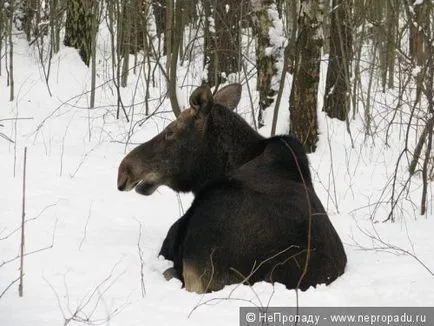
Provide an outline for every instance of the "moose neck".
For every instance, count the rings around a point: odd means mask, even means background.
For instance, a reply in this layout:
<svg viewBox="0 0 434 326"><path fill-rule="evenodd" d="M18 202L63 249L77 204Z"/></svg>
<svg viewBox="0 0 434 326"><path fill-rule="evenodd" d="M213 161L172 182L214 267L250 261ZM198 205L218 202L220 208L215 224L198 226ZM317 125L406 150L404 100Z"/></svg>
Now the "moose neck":
<svg viewBox="0 0 434 326"><path fill-rule="evenodd" d="M259 155L264 149L265 145L264 138L253 129L238 115L222 107L216 106L212 111L207 124L208 143L206 147L204 156L207 163L205 167L197 170L196 180L195 184L192 188L193 193L196 194L207 184L215 180L231 174L231 173L242 165Z"/></svg>

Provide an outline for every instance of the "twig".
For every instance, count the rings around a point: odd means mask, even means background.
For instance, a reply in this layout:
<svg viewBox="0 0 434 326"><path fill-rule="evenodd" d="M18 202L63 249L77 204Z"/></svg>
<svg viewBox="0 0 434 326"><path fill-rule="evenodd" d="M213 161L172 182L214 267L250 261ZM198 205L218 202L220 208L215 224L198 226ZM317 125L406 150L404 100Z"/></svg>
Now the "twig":
<svg viewBox="0 0 434 326"><path fill-rule="evenodd" d="M60 157L60 163L59 176L62 176L63 170L63 160L65 148L65 142L68 131L72 122L75 117L75 112L72 116L72 117L68 123L68 124L65 129L65 132L62 138L61 150Z"/></svg>
<svg viewBox="0 0 434 326"><path fill-rule="evenodd" d="M70 176L71 179L75 177L75 176L78 172L88 156L90 154L98 147L98 144L96 145L83 155L82 159L78 165L76 169Z"/></svg>
<svg viewBox="0 0 434 326"><path fill-rule="evenodd" d="M27 147L25 147L24 150L24 155L23 176L23 183L22 204L22 212L21 233L21 237L20 258L20 270L19 285L18 289L20 298L21 297L23 297L23 274L24 254L25 232L25 205L26 183L26 173L27 151Z"/></svg>
<svg viewBox="0 0 434 326"><path fill-rule="evenodd" d="M15 117L11 118L6 118L0 119L0 121L8 121L23 120L33 120L33 117Z"/></svg>
<svg viewBox="0 0 434 326"><path fill-rule="evenodd" d="M51 244L45 247L40 248L23 254L24 257L30 255L40 252L50 249L54 247L55 233L57 226L58 219L56 219L53 231L51 242ZM3 261L0 265L0 268L5 265L20 258L20 255L18 255L14 257Z"/></svg>
<svg viewBox="0 0 434 326"><path fill-rule="evenodd" d="M11 288L13 284L14 284L21 279L20 278L19 276L18 278L17 278L10 283L2 292L0 295L0 299L2 298L5 293L10 289L8 288Z"/></svg>
<svg viewBox="0 0 434 326"><path fill-rule="evenodd" d="M248 80L247 71L246 71L247 69L245 64L242 65L243 70L246 80L246 84L249 95L249 98L251 107L252 121L254 129L254 130L258 130L258 126L257 126L255 114L254 109L254 105L253 103L252 96Z"/></svg>
<svg viewBox="0 0 434 326"><path fill-rule="evenodd" d="M125 271L118 273L118 275L114 275L115 270L121 261L119 261L113 267L109 275L105 278L83 297L79 300L75 308L71 309L69 305L69 291L65 276L64 281L65 293L61 296L50 282L43 276L44 281L48 284L55 296L61 313L64 319L64 325L67 325L72 322L85 324L88 325L92 325L107 324L110 320L121 312L127 305L126 303L121 304L107 312L107 316L103 318L94 317L94 316L103 299L104 294L114 285L125 272ZM66 298L66 303L62 305L61 298Z"/></svg>
<svg viewBox="0 0 434 326"><path fill-rule="evenodd" d="M89 212L88 215L84 229L83 236L80 242L78 250L81 251L82 246L85 240L86 240L87 230L88 224L91 216L92 206L93 202L92 202L89 208Z"/></svg>
<svg viewBox="0 0 434 326"><path fill-rule="evenodd" d="M432 276L434 276L434 271L429 268L419 257L417 257L415 253L410 252L410 251L389 243L385 242L380 236L375 228L374 229L375 235L370 233L365 230L361 229L359 225L357 225L358 229L374 243L377 242L382 246L377 246L370 248L365 247L361 245L353 239L354 242L360 249L372 251L382 251L393 254L397 255L398 253L406 255L411 257L415 260Z"/></svg>
<svg viewBox="0 0 434 326"><path fill-rule="evenodd" d="M180 194L178 193L175 195L177 196L178 204L179 216L181 216L185 214L185 212L181 198Z"/></svg>
<svg viewBox="0 0 434 326"><path fill-rule="evenodd" d="M15 143L12 139L5 135L4 133L0 132L0 137L12 143Z"/></svg>
<svg viewBox="0 0 434 326"><path fill-rule="evenodd" d="M27 224L29 222L39 219L44 212L50 208L56 206L58 202L57 200L57 202L49 205L43 208L37 216L30 218L29 218L25 220L25 224ZM8 238L14 234L18 231L21 230L21 226L19 226L17 227L4 236L0 237L0 241ZM0 234L4 232L3 231L7 229L5 227L5 229L1 231L0 230Z"/></svg>
<svg viewBox="0 0 434 326"><path fill-rule="evenodd" d="M142 298L144 298L146 294L146 289L144 281L144 266L143 251L141 245L142 229L142 225L140 221L136 219L136 220L139 224L139 234L137 244L138 252L140 263L140 281Z"/></svg>
<svg viewBox="0 0 434 326"><path fill-rule="evenodd" d="M244 275L239 271L231 267L230 270L237 274L242 279L229 293L227 297L214 298L207 300L203 301L205 294L204 294L199 301L192 309L189 313L188 318L192 315L195 310L202 306L210 303L216 301L224 301L231 300L247 302L254 304L252 300L246 300L238 298L233 297L233 293L242 285L246 282L252 290L260 306L254 305L259 308L263 306L262 302L258 294L254 290L252 286L249 282L249 280L263 265L272 260L294 248L299 248L299 246L292 245L284 249L256 264L256 260L254 263L250 272L247 276ZM214 267L212 257L214 250L213 250L210 256L211 264L211 276L207 286L205 290L208 290L214 273ZM304 253L307 250L303 249L301 251L294 254L284 260L283 264L290 259L294 258L300 254ZM278 265L280 264L276 264L275 267ZM272 299L270 297L269 301ZM274 289L272 294L273 296Z"/></svg>

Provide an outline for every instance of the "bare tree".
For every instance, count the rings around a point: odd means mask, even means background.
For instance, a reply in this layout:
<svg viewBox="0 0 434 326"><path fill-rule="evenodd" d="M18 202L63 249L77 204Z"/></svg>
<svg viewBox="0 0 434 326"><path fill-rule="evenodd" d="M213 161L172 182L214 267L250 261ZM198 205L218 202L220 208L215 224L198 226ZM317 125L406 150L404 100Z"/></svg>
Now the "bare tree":
<svg viewBox="0 0 434 326"><path fill-rule="evenodd" d="M295 49L295 63L292 88L290 98L290 130L304 145L307 152L311 152L315 151L318 138L317 99L321 52L321 48L323 44L322 26L323 14L323 9L322 0L300 0L300 9L298 27L298 34Z"/></svg>
<svg viewBox="0 0 434 326"><path fill-rule="evenodd" d="M329 43L330 49L325 91L324 105L323 109L329 117L338 119L344 121L346 120L350 109L350 92L351 88L350 81L352 50L351 8L352 0L333 0L331 16L330 37Z"/></svg>

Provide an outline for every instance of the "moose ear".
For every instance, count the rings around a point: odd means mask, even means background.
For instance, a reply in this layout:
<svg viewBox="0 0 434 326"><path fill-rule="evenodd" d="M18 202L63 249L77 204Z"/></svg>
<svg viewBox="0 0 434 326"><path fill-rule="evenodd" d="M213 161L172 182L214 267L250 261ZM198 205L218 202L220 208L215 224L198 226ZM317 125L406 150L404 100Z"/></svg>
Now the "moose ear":
<svg viewBox="0 0 434 326"><path fill-rule="evenodd" d="M226 86L219 90L214 96L214 103L220 104L221 105L231 110L235 109L239 102L241 97L242 86L238 83L234 83Z"/></svg>
<svg viewBox="0 0 434 326"><path fill-rule="evenodd" d="M191 100L189 100L191 108L195 111L195 115L196 114L200 113L201 114L207 115L213 104L213 97L210 89L208 85L204 85L199 87L191 94L190 99Z"/></svg>

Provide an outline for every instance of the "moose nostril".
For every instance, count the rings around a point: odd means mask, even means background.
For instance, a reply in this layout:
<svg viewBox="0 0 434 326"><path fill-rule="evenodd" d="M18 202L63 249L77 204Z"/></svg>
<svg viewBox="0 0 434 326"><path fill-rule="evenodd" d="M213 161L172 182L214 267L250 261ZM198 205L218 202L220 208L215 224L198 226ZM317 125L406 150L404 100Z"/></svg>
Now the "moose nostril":
<svg viewBox="0 0 434 326"><path fill-rule="evenodd" d="M119 191L125 191L127 187L128 181L128 170L127 166L124 161L122 161L119 167L117 181L117 187Z"/></svg>
<svg viewBox="0 0 434 326"><path fill-rule="evenodd" d="M121 180L118 180L117 187L119 191L124 191L126 189L127 181L129 179L125 179Z"/></svg>

